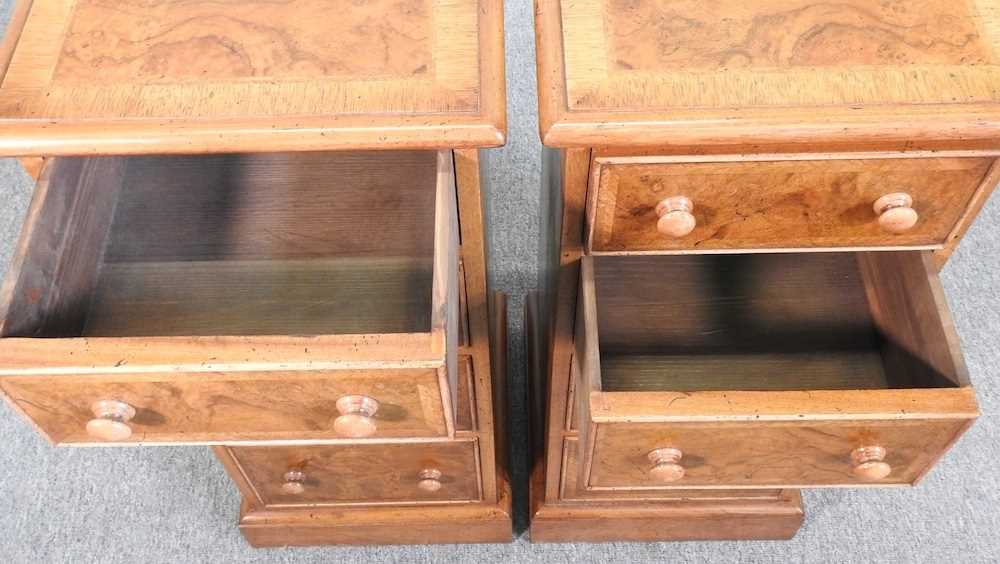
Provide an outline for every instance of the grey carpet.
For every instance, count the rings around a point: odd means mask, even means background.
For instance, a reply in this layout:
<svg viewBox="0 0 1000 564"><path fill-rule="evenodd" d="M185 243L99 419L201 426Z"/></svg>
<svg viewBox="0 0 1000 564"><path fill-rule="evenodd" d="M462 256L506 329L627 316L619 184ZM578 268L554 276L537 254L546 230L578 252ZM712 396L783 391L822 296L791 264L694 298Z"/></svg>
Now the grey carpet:
<svg viewBox="0 0 1000 564"><path fill-rule="evenodd" d="M347 562L475 562L479 561L602 562L610 560L704 562L1000 562L1000 495L996 486L1000 471L1000 384L994 379L1000 351L996 337L1000 322L1000 198L994 196L944 272L943 279L981 406L983 417L916 489L807 491L807 521L796 538L787 542L758 542L532 545L524 536L508 545L281 549L254 550L247 546L235 527L239 495L207 448L155 448L57 449L50 446L0 401L0 556L7 562ZM531 1L507 0L506 12L509 143L492 154L490 207L492 282L511 296L511 362L516 416L514 428L515 462L524 477L523 357L520 316L524 293L535 286L540 185ZM0 263L6 269L33 186L14 161L0 161ZM12 0L0 0L0 18L6 22ZM524 504L519 500L522 527Z"/></svg>

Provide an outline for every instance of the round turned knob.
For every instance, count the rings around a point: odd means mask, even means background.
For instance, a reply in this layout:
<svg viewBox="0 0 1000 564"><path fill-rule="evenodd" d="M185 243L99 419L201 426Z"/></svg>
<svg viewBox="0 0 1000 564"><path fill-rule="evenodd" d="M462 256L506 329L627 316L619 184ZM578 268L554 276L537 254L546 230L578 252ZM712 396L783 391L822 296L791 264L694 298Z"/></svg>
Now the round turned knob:
<svg viewBox="0 0 1000 564"><path fill-rule="evenodd" d="M135 409L127 403L117 400L97 400L90 406L95 418L88 421L86 429L89 436L102 441L124 441L132 435L132 430L128 423L136 414Z"/></svg>
<svg viewBox="0 0 1000 564"><path fill-rule="evenodd" d="M648 453L647 456L654 465L649 471L652 476L658 480L664 482L674 482L683 478L685 474L685 469L679 463L683 455L681 450L674 448L659 448Z"/></svg>
<svg viewBox="0 0 1000 564"><path fill-rule="evenodd" d="M886 449L880 446L866 446L855 449L851 454L851 458L854 465L853 471L856 477L869 481L880 480L888 476L891 472L891 466L884 461L886 454Z"/></svg>
<svg viewBox="0 0 1000 564"><path fill-rule="evenodd" d="M380 405L375 399L361 395L348 395L337 399L336 408L342 414L334 420L334 431L339 435L351 438L360 438L372 436L376 431L376 424L373 418Z"/></svg>
<svg viewBox="0 0 1000 564"><path fill-rule="evenodd" d="M426 469L421 471L418 475L419 480L416 486L421 490L430 493L438 491L442 488L441 477L442 479L442 473L436 469Z"/></svg>
<svg viewBox="0 0 1000 564"><path fill-rule="evenodd" d="M656 207L656 213L659 218L657 228L660 233L673 238L681 238L692 232L696 225L696 220L693 214L693 202L685 196L674 196L662 200Z"/></svg>
<svg viewBox="0 0 1000 564"><path fill-rule="evenodd" d="M284 493L292 495L298 495L304 492L305 488L305 483L306 477L305 473L299 470L290 470L283 475L283 483L281 488Z"/></svg>
<svg viewBox="0 0 1000 564"><path fill-rule="evenodd" d="M896 234L905 232L912 228L917 222L919 217L916 211L912 208L913 202L912 198L909 194L901 192L881 196L874 204L873 208L878 217L879 224L885 231Z"/></svg>

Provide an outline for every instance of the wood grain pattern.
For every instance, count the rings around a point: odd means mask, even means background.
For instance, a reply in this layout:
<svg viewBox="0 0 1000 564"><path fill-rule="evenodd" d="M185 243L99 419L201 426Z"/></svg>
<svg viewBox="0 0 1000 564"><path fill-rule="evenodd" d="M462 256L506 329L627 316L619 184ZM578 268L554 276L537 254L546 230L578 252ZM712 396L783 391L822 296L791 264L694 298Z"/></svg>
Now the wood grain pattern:
<svg viewBox="0 0 1000 564"><path fill-rule="evenodd" d="M372 440L417 437L447 437L450 431L442 397L449 392L440 388L439 369L369 369L315 370L193 371L160 365L160 371L117 373L114 369L82 376L66 375L8 376L0 377L0 389L55 445L136 444L225 444L267 441L322 441L347 440L334 433L333 421L340 415L335 406L338 398L350 394L362 394L376 399L381 404L375 418L377 431ZM99 443L86 434L86 424L93 416L89 405L100 399L115 399L136 407L137 415L129 424L134 432L124 443Z"/></svg>
<svg viewBox="0 0 1000 564"><path fill-rule="evenodd" d="M852 247L941 247L948 239L992 165L992 158L975 158L783 160L740 162L658 163L655 158L597 158L594 167L594 184L589 205L590 233L589 246L593 252L668 252L725 250ZM871 205L880 197L893 192L905 192L912 196L919 219L915 227L896 235L882 229ZM692 200L697 225L691 234L678 238L667 237L657 231L656 205L666 197L685 196Z"/></svg>
<svg viewBox="0 0 1000 564"><path fill-rule="evenodd" d="M457 365L458 299L456 189L450 152L393 154L361 153L194 158L189 157L54 159L37 194L4 295L7 299L0 354L3 389L13 403L56 443L91 443L83 432L92 402L101 399L123 400L139 410L130 442L220 443L241 441L334 439L329 419L338 415L332 407L340 395L364 394L381 402L377 437L453 437L459 371ZM359 228L351 209L363 214L380 207L411 214L384 229L370 222ZM355 246L350 224L370 237ZM273 175L309 165L316 165L300 174ZM375 256L362 258L367 246L378 249ZM315 173L335 174L332 182ZM63 237L68 225L77 236Z"/></svg>
<svg viewBox="0 0 1000 564"><path fill-rule="evenodd" d="M915 483L979 414L929 253L890 253L649 257L583 257L577 335L580 378L577 411L580 420L581 480L589 488L796 487L858 484L849 454L864 443L882 446L895 454L892 473L878 484ZM648 452L658 448L681 449L686 476L677 482L662 484L649 475ZM800 364L802 354L831 354L820 371L810 363ZM605 386L603 369L610 354L611 364L626 362L612 369L610 387ZM693 378L714 367L717 374L703 378L704 388ZM858 383L858 362L871 374ZM796 371L774 376L767 371L791 369Z"/></svg>
<svg viewBox="0 0 1000 564"><path fill-rule="evenodd" d="M698 423L675 423L668 427L655 424L629 424L599 425L596 430L592 467L589 474L588 488L605 489L756 487L807 487L912 484L916 482L969 424L968 419L930 421L910 420L906 421L746 423L724 424ZM892 473L880 480L866 482L854 475L851 451L868 443L884 446L888 452L886 460L892 467ZM685 453L680 463L685 469L685 476L676 482L661 483L648 472L652 465L645 456L650 450L663 447L679 448Z"/></svg>
<svg viewBox="0 0 1000 564"><path fill-rule="evenodd" d="M544 143L557 147L668 144L693 146L724 143L753 144L760 139L806 144L834 140L905 140L990 139L995 144L1000 126L1000 99L992 86L1000 76L1000 22L995 5L985 0L958 3L898 0L873 4L860 0L832 3L813 0L782 2L765 0L733 6L719 2L668 2L661 0L536 0L537 46L541 97L540 126Z"/></svg>
<svg viewBox="0 0 1000 564"><path fill-rule="evenodd" d="M787 490L775 489L693 489L689 490L679 489L605 489L585 488L580 486L578 461L579 453L578 440L574 438L566 438L563 450L563 466L564 472L561 484L561 499L570 502L619 502L625 504L639 502L689 502L720 501L745 502L772 501L787 497Z"/></svg>
<svg viewBox="0 0 1000 564"><path fill-rule="evenodd" d="M332 506L394 504L422 504L478 501L481 497L477 456L477 445L474 440L444 443L426 443L300 447L242 447L230 449L230 453L265 508L296 506ZM291 469L299 470L306 475L303 492L297 495L289 494L281 489L283 474ZM417 487L419 473L428 467L442 472L442 488L434 492L426 492Z"/></svg>
<svg viewBox="0 0 1000 564"><path fill-rule="evenodd" d="M216 448L216 453L244 496L240 527L247 539L255 546L314 544L372 544L479 542L509 542L511 534L511 507L510 474L502 449L507 441L503 352L506 326L502 302L487 303L487 292L481 170L486 164L475 150L454 151L461 233L461 267L459 271L461 311L467 313L466 336L460 347L456 432L461 441L473 441L478 447L478 467L460 470L463 485L479 481L481 502L436 502L423 498L407 501L406 493L386 502L367 496L371 490L380 495L385 491L380 482L358 493L361 502L345 502L335 483L319 492L327 501L302 505L267 506L234 458L232 449ZM409 441L408 460L422 460L462 443ZM275 456L271 450L257 449L264 458ZM330 470L336 472L340 457L333 458ZM448 487L448 476L443 476L442 491Z"/></svg>
<svg viewBox="0 0 1000 564"><path fill-rule="evenodd" d="M381 0L368 1L365 11L342 6L336 18L328 18L332 4L302 1L194 3L174 0L151 2L128 0L111 5L95 0L78 0L72 4L72 17L55 66L53 80L82 84L95 82L122 83L203 80L206 75L220 81L236 78L306 79L318 76L365 77L371 79L417 75L432 72L432 1L420 0L403 3ZM325 19L327 26L315 25Z"/></svg>
<svg viewBox="0 0 1000 564"><path fill-rule="evenodd" d="M290 259L345 257L431 257L433 253L437 169L434 151L354 151L335 153L295 153L125 158L125 186L118 201L105 260L110 262Z"/></svg>
<svg viewBox="0 0 1000 564"><path fill-rule="evenodd" d="M785 1L763 0L735 6L727 5L725 17L720 16L721 2L708 2L652 0L645 2L610 0L605 3L605 19L615 31L609 34L611 55L618 69L654 71L753 68L769 69L797 67L887 66L925 64L954 65L978 65L994 62L990 37L983 37L974 18L975 3L948 4L933 0L873 4L859 0L850 0L834 4L812 0Z"/></svg>
<svg viewBox="0 0 1000 564"><path fill-rule="evenodd" d="M506 128L502 44L501 1L418 0L353 3L310 2L305 0L200 2L179 0L129 1L110 4L92 0L39 0L28 3L26 17L16 19L18 40L0 86L0 117L6 126L0 153L23 155L172 153L382 148L434 148L502 145Z"/></svg>
<svg viewBox="0 0 1000 564"><path fill-rule="evenodd" d="M506 325L497 325L497 316L501 314L491 309L494 299L488 288L486 250L487 225L484 209L486 195L490 189L485 171L489 165L485 151L464 149L454 151L455 171L458 196L462 260L465 292L468 308L469 349L473 363L472 367L475 420L481 455L480 461L485 502L503 504L511 482L508 469L503 466L505 446L508 440L503 427L505 405L501 403L503 395L496 398L497 388L505 385L504 359L494 356L495 342L505 340Z"/></svg>

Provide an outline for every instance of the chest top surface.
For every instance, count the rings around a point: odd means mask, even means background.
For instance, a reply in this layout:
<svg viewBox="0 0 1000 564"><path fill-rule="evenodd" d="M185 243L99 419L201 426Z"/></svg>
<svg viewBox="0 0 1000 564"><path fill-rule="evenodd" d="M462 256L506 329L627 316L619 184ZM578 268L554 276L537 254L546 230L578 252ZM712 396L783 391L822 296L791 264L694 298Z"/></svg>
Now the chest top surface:
<svg viewBox="0 0 1000 564"><path fill-rule="evenodd" d="M814 141L960 139L1000 140L1000 4L994 0L743 0L536 0L541 125L544 141L552 146L653 144L660 143L745 143L765 137L778 142Z"/></svg>
<svg viewBox="0 0 1000 564"><path fill-rule="evenodd" d="M82 153L198 152L357 148L417 148L495 146L503 143L505 131L502 0L20 0L0 51L0 152L8 155Z"/></svg>

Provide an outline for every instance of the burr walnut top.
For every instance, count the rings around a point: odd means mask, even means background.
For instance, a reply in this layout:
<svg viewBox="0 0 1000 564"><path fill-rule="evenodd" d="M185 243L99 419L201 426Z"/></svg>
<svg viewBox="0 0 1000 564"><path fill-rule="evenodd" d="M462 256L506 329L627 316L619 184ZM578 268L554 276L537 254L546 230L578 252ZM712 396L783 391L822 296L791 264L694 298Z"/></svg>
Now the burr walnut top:
<svg viewBox="0 0 1000 564"><path fill-rule="evenodd" d="M113 0L20 0L0 50L0 154L161 153L363 148L431 148L497 146L505 141L502 0Z"/></svg>
<svg viewBox="0 0 1000 564"><path fill-rule="evenodd" d="M991 0L842 0L835 2L807 0L536 0L541 133L546 144L557 146L664 144L744 144L752 142L854 142L979 140L989 146L1000 137L1000 7Z"/></svg>

